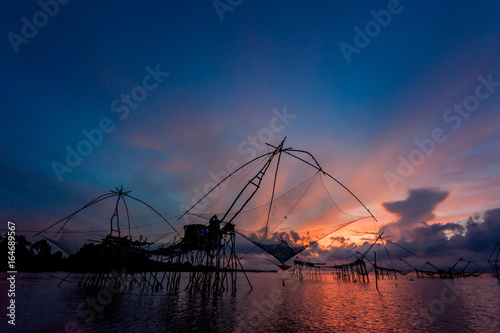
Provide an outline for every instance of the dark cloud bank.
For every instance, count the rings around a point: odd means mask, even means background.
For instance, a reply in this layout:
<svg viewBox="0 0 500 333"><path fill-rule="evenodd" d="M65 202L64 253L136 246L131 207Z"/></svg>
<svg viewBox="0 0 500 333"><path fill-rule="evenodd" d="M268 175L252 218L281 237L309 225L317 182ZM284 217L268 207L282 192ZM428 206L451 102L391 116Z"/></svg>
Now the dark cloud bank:
<svg viewBox="0 0 500 333"><path fill-rule="evenodd" d="M435 189L412 189L406 200L382 203L386 210L399 216L398 220L381 228L381 232L397 245L387 243L387 250L394 263L400 262L399 258L402 258L418 267L428 260L440 268L446 269L450 267L460 258L474 263L480 271L490 272L490 268L487 262L488 257L495 246L500 240L500 207L467 218L463 220L450 222L443 224L428 224L435 216L432 211L449 196L448 192ZM331 261L342 262L358 252L362 252L368 247L368 243L358 247L353 244L348 244L347 240L343 239L343 245L326 250L315 249L313 250ZM378 249L382 254L386 253L385 249ZM404 250L396 245L400 246L410 251ZM417 255L413 255L409 251Z"/></svg>

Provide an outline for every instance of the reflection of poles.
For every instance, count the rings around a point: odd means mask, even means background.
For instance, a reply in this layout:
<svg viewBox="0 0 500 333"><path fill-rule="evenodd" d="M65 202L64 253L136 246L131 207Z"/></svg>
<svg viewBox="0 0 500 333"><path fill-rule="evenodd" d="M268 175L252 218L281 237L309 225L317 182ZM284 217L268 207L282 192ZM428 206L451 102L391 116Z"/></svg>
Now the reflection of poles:
<svg viewBox="0 0 500 333"><path fill-rule="evenodd" d="M364 283L365 281L365 275L366 277L366 282L369 282L369 277L366 266L364 260L361 260L360 263L360 268L363 280Z"/></svg>
<svg viewBox="0 0 500 333"><path fill-rule="evenodd" d="M377 265L376 252L374 252L374 261L375 277L376 287L377 291L379 291L378 286L378 276Z"/></svg>
<svg viewBox="0 0 500 333"><path fill-rule="evenodd" d="M499 286L500 284L500 274L498 266L498 256L495 260L495 267L494 265L495 271L495 275L498 281Z"/></svg>
<svg viewBox="0 0 500 333"><path fill-rule="evenodd" d="M498 264L498 259L500 255L500 242L498 242L495 246L488 259L488 264L489 262L492 267L494 272L494 277L496 277L498 281L499 286L500 284L500 272ZM493 257L495 254L495 250L496 252L496 256L493 262Z"/></svg>

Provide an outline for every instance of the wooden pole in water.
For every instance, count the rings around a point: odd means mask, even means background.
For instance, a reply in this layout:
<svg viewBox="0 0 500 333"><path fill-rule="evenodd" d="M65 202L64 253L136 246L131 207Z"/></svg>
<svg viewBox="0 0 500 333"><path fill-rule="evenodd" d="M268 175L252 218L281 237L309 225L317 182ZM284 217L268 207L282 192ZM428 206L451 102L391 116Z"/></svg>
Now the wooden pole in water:
<svg viewBox="0 0 500 333"><path fill-rule="evenodd" d="M374 252L374 261L375 277L376 287L377 291L379 291L378 286L378 274L377 267L376 252Z"/></svg>

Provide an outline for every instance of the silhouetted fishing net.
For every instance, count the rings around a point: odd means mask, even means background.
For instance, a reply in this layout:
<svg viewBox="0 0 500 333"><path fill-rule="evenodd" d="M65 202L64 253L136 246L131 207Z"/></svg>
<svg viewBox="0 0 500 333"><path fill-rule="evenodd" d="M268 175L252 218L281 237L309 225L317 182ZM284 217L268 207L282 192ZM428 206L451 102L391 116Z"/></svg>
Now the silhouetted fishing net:
<svg viewBox="0 0 500 333"><path fill-rule="evenodd" d="M100 242L109 232L109 230L102 229L104 230L87 231L66 229L61 229L56 237L55 235L40 236L61 250L67 255L76 253L82 246L90 241L95 242ZM136 237L134 233L134 239L148 243L152 243L154 244L159 242L168 240L174 233L172 232L163 232L165 233L151 234L141 234Z"/></svg>
<svg viewBox="0 0 500 333"><path fill-rule="evenodd" d="M67 254L75 253L79 248L90 241L100 243L107 235L130 241L136 241L144 246L149 246L177 233L170 223L153 208L141 200L129 195L129 191L117 188L117 191L111 191L94 199L81 208L56 222L37 234L56 246ZM165 231L165 225L170 226L169 230ZM134 209L134 214L128 209Z"/></svg>
<svg viewBox="0 0 500 333"><path fill-rule="evenodd" d="M343 228L350 224L359 220L360 219L355 220L336 225L315 230L310 230L299 232L292 230L283 230L265 234L264 230L257 232L249 233L249 232L237 229L236 232L243 237L250 241L256 246L260 248L274 257L282 264L283 264L296 255L302 252L322 239Z"/></svg>
<svg viewBox="0 0 500 333"><path fill-rule="evenodd" d="M77 252L79 248L85 244L85 238L81 234L79 235L75 233L67 232L63 230L58 234L60 235L58 239L56 238L41 236L46 240L54 245L68 255L73 254Z"/></svg>
<svg viewBox="0 0 500 333"><path fill-rule="evenodd" d="M217 190L218 197L210 193L193 206L191 218L195 221L200 217L205 218L217 214L223 222L233 222L236 226L236 232L264 251L271 255L283 265L286 261L345 226L372 216L358 199L339 182L314 164L315 160L306 155L303 160L287 154L285 148L281 153L275 152L274 160L270 161L269 155L265 155L248 166L243 167L225 183L219 184L224 191Z"/></svg>
<svg viewBox="0 0 500 333"><path fill-rule="evenodd" d="M306 246L295 246L288 244L288 242L282 239L277 242L269 245L255 242L252 241L253 243L274 257L282 264L283 264L291 258L306 249Z"/></svg>

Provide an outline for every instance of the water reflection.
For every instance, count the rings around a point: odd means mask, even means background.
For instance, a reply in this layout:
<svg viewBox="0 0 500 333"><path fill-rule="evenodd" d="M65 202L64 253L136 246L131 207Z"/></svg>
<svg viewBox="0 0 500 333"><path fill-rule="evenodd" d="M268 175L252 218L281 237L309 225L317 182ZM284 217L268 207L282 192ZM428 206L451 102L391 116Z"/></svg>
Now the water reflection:
<svg viewBox="0 0 500 333"><path fill-rule="evenodd" d="M65 332L67 327L84 332L264 332L314 331L357 332L410 332L429 331L492 332L500 327L500 315L497 310L500 306L500 288L494 279L476 278L453 280L428 279L411 281L404 279L379 281L379 293L373 284L338 282L327 274L321 281L297 281L289 279L289 274L284 275L286 286L282 285L283 274L249 274L255 290L250 292L243 278L239 279L239 289L236 295L227 294L219 297L195 295L182 292L177 295L168 295L160 293L141 293L136 290L122 291L106 299L103 291L81 288L74 284L67 283L57 287L58 280L41 274L19 274L17 301L17 331L38 332ZM5 290L5 279L1 279L0 286ZM1 326L0 331L7 332L6 326ZM93 317L88 314L91 309L95 312ZM75 276L73 282L79 279Z"/></svg>
<svg viewBox="0 0 500 333"><path fill-rule="evenodd" d="M165 297L163 306L164 320L166 328L170 331L196 331L221 332L231 331L235 327L236 301L236 297L231 295L221 296L223 297L192 295L186 294L183 296Z"/></svg>

